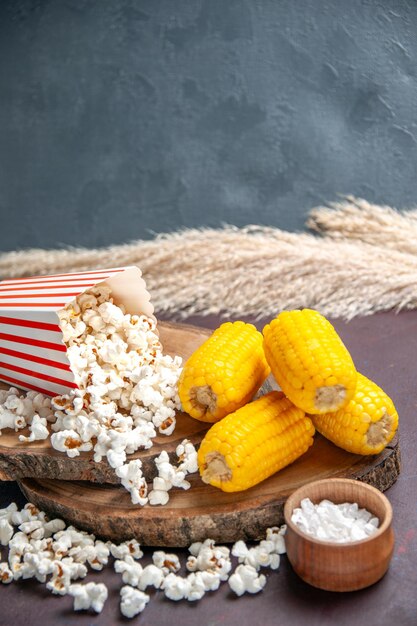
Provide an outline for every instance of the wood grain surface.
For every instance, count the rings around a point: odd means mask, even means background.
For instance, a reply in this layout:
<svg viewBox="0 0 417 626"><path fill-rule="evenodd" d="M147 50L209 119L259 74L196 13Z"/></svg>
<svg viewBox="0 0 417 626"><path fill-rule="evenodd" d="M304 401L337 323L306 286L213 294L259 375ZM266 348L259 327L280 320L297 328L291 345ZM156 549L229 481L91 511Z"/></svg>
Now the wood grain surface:
<svg viewBox="0 0 417 626"><path fill-rule="evenodd" d="M185 546L208 537L220 542L232 542L238 539L261 539L267 527L283 523L283 509L286 498L296 489L312 480L333 477L355 478L373 485L384 491L394 483L400 471L399 445L397 439L377 457L364 457L353 455L338 448L317 433L315 443L304 456L265 481L247 491L236 493L226 493L203 483L197 474L190 478L191 488L187 491L172 489L168 505L140 507L131 503L129 494L121 487L80 482L40 479L23 479L18 483L26 497L40 508L100 537L116 541L124 540L134 536L144 545L157 546Z"/></svg>

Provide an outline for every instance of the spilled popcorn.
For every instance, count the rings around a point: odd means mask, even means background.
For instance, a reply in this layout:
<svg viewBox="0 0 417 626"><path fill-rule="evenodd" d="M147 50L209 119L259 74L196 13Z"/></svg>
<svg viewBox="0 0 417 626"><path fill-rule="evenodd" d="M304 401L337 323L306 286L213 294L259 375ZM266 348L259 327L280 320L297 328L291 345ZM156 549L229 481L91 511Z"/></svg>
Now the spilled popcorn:
<svg viewBox="0 0 417 626"><path fill-rule="evenodd" d="M13 388L0 392L0 429L11 428L17 431L29 426L30 436L19 436L21 442L31 442L49 438L48 422L53 433L49 436L52 447L73 459L82 453L92 451L96 463L105 458L130 494L134 504L164 505L168 502L170 489L174 487L188 489L190 485L185 479L187 474L197 471L196 453L191 443L185 440L178 451L179 467L172 466L167 455L163 452L156 461L158 475L149 494L140 460L128 461L127 457L140 449L150 449L157 434L170 435L174 431L176 410L181 408L177 390L182 363L182 358L164 355L156 330L155 319L144 315L133 315L126 313L123 306L114 304L110 287L103 283L81 294L58 314L69 361L78 388L68 394L51 399L33 391L25 393Z"/></svg>
<svg viewBox="0 0 417 626"><path fill-rule="evenodd" d="M121 467L126 459L126 454L131 454L140 448L150 448L157 429L160 434L170 435L175 427L175 412L180 406L177 390L177 384L181 369L182 358L163 355L154 319L146 316L126 314L122 305L114 304L109 286L101 284L80 295L63 310L58 313L68 356L78 389L72 394L54 398L52 402L57 420L52 428L58 432L72 430L83 444L97 440L93 447L96 463L105 456L112 467ZM78 449L69 444L67 450L73 452Z"/></svg>
<svg viewBox="0 0 417 626"><path fill-rule="evenodd" d="M150 593L160 591L166 598L174 601L185 600L196 602L208 592L215 592L227 580L231 590L238 596L259 593L266 586L267 578L259 569L267 567L277 569L279 565L279 555L285 552L284 537L286 526L267 528L266 539L249 549L243 541L236 542L232 548L217 545L210 539L192 544L189 548L189 556L185 564L186 574L180 575L181 564L177 555L160 550L153 552L152 563L144 565L140 562L144 555L138 542L134 539L118 544L97 540L95 536L67 525L60 519L49 520L45 514L29 502L20 512L14 502L6 508L0 510L1 545L8 546L7 560L0 562L0 583L9 584L15 581L32 578L45 585L51 593L62 596L69 595L73 597L74 611L86 610L98 613L102 611L108 597L108 590L105 584L98 582L78 582L87 576L89 570L101 570L108 564L110 557L114 557L114 570L121 575L120 610L124 617L133 618L145 609L151 598ZM232 556L239 560L233 572Z"/></svg>
<svg viewBox="0 0 417 626"><path fill-rule="evenodd" d="M340 543L346 543L365 539L374 533L379 525L379 520L364 508L360 509L357 503L349 503L335 504L328 500L323 500L315 506L309 498L304 498L301 502L301 508L295 508L292 514L291 521L299 527L305 533L319 540Z"/></svg>

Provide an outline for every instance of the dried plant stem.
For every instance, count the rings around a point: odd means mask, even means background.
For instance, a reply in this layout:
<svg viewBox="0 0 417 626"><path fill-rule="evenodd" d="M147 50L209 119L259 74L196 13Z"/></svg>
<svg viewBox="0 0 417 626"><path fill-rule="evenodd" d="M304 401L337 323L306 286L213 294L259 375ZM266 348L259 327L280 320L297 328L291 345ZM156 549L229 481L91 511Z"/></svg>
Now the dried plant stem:
<svg viewBox="0 0 417 626"><path fill-rule="evenodd" d="M390 207L371 204L364 200L348 196L341 201L330 203L328 207L317 207L311 211L306 225L312 230L335 239L340 239L360 241L379 246L417 255L417 209L401 213Z"/></svg>
<svg viewBox="0 0 417 626"><path fill-rule="evenodd" d="M137 264L142 270L157 313L169 313L179 319L195 313L262 317L275 316L280 310L301 307L314 307L327 316L347 319L383 310L417 308L417 212L402 215L386 207L377 207L358 200L350 199L330 210L321 208L313 211L309 225L330 235L323 237L285 232L274 228L251 226L241 229L230 226L223 229L189 230L157 237L151 241L139 241L104 249L34 250L7 253L0 256L0 274L3 278Z"/></svg>

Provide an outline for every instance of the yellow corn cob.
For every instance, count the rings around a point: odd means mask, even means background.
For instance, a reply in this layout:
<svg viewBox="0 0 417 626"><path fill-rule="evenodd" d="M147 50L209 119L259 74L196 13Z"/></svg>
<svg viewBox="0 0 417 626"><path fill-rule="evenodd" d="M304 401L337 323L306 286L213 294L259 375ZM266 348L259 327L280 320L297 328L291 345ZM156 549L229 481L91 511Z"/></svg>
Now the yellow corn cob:
<svg viewBox="0 0 417 626"><path fill-rule="evenodd" d="M351 356L330 322L317 311L306 309L303 310L285 311L264 328L264 348L266 357L275 378L287 397L297 406L312 415L337 410L347 404L353 395L355 390L357 375Z"/></svg>
<svg viewBox="0 0 417 626"><path fill-rule="evenodd" d="M247 403L258 390L270 372L263 350L261 333L251 324L238 321L224 323L200 346L186 362L179 380L179 395L183 409L194 418L207 422L215 422Z"/></svg>
<svg viewBox="0 0 417 626"><path fill-rule="evenodd" d="M368 455L380 453L393 438L398 426L398 415L392 401L383 390L370 380L358 373L357 387L354 396L348 405L336 412L312 416L313 422L320 433L336 445L354 454Z"/></svg>
<svg viewBox="0 0 417 626"><path fill-rule="evenodd" d="M313 443L314 428L311 419L300 409L294 406L281 392L273 391L246 405L212 426L203 439L198 452L198 460L199 470L203 481L228 492L243 491L262 481L300 457Z"/></svg>

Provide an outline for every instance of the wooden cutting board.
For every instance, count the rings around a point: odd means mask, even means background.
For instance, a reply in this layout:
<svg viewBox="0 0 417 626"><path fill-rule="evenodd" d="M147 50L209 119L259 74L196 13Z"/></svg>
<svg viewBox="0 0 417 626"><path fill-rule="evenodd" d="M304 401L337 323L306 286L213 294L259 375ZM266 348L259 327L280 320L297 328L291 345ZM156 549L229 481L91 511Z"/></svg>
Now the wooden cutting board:
<svg viewBox="0 0 417 626"><path fill-rule="evenodd" d="M306 482L327 477L344 477L357 478L384 490L394 483L400 471L400 457L398 437L377 457L363 457L345 452L318 435L309 451L294 463L262 483L245 492L227 494L202 483L198 476L191 477L192 487L189 491L172 490L169 503L163 507L140 507L131 504L129 495L123 488L110 484L100 485L96 483L116 483L114 473L106 463L95 464L90 453L84 453L74 460L52 449L47 441L28 444L19 443L18 434L5 432L0 440L0 480L19 480L19 485L29 500L50 514L63 517L66 521L106 539L120 541L135 536L143 545L158 546L186 546L195 541L210 537L216 541L231 542L240 539L259 539L263 537L266 527L283 523L283 505L289 494ZM177 417L177 428L172 436L158 438L151 450L139 452L128 458L140 457L143 461L145 474L150 480L154 474L153 458L164 448L174 455L176 446L185 436L197 445L209 426L180 413ZM208 330L177 324L159 323L160 336L166 352L187 358L212 332Z"/></svg>
<svg viewBox="0 0 417 626"><path fill-rule="evenodd" d="M317 434L315 442L305 455L267 480L247 491L233 494L226 493L204 484L195 474L190 480L192 487L186 491L173 489L167 506L139 507L131 504L129 495L123 488L110 485L55 480L25 479L19 481L19 485L26 497L40 508L100 537L114 541L122 541L135 536L141 544L149 546L183 547L210 537L218 542L233 542L239 539L249 539L258 540L264 538L266 528L284 523L283 509L286 498L297 488L313 480L334 477L348 477L358 479L385 490L395 482L400 470L400 461L398 441L394 442L377 457L360 457L341 450Z"/></svg>

